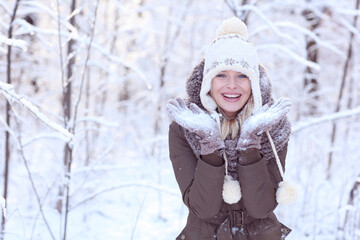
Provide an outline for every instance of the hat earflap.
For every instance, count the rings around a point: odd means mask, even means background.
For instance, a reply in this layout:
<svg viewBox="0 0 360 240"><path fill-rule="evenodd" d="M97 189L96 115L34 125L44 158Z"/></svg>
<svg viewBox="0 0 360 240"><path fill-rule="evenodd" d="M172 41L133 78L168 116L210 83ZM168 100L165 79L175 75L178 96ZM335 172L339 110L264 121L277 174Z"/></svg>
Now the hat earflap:
<svg viewBox="0 0 360 240"><path fill-rule="evenodd" d="M283 181L279 182L278 187L276 194L276 199L279 204L290 204L292 203L297 199L298 195L298 188L295 184L284 180L284 172L279 158L273 141L268 131L266 133L270 143L275 156L276 162L281 176L283 180Z"/></svg>

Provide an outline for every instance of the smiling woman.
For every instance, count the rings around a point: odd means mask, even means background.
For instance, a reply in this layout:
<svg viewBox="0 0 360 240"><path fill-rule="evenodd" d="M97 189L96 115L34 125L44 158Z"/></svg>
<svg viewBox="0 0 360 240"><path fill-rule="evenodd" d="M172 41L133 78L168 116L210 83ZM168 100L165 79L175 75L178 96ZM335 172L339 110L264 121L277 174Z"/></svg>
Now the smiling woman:
<svg viewBox="0 0 360 240"><path fill-rule="evenodd" d="M232 118L237 116L239 112L246 103L251 95L251 87L249 78L244 74L231 70L227 70L221 72L215 76L212 80L210 94L219 108L220 108L227 117Z"/></svg>
<svg viewBox="0 0 360 240"><path fill-rule="evenodd" d="M290 99L281 98L274 101L271 95L271 84L264 68L260 65L255 47L247 40L247 30L245 24L236 17L225 21L220 27L217 37L209 46L204 59L194 70L187 82L188 101L178 98L169 100L167 110L172 120L169 131L169 150L174 172L185 204L190 209L186 226L176 239L184 239L197 240L202 239L231 240L283 240L291 230L279 222L273 212L278 203L285 203L295 195L293 190L285 191L282 182L283 171L290 132L290 125L286 115L290 111Z"/></svg>

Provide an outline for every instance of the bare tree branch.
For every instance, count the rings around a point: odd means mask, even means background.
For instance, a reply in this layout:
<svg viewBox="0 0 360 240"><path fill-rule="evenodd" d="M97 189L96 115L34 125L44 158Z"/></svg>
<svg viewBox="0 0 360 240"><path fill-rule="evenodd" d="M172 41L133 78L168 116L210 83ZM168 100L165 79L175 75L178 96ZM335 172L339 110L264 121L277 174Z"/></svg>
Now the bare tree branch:
<svg viewBox="0 0 360 240"><path fill-rule="evenodd" d="M28 162L25 157L23 148L22 143L21 137L20 124L17 117L16 118L16 113L12 107L12 112L14 113L15 117L15 119L14 117L18 130L19 128L17 140L18 150L23 161L29 178L32 188L36 197L40 212L42 216L42 218L51 237L53 240L57 240L56 239L53 233L47 220L44 212L42 207L42 203L41 202L40 197L36 189L35 183L33 179L32 174L29 167Z"/></svg>
<svg viewBox="0 0 360 240"><path fill-rule="evenodd" d="M126 183L128 184L124 184L116 186L101 190L87 198L77 203L73 206L71 206L70 210L72 210L89 201L105 193L124 188L136 187L149 189L162 192L173 196L179 196L179 193L176 192L169 189L163 188L165 187L157 186L152 184L134 183Z"/></svg>
<svg viewBox="0 0 360 240"><path fill-rule="evenodd" d="M350 110L346 110L323 116L309 119L303 122L297 122L293 128L292 126L292 134L294 134L307 128L329 121L333 121L339 119L355 116L360 114L360 107Z"/></svg>

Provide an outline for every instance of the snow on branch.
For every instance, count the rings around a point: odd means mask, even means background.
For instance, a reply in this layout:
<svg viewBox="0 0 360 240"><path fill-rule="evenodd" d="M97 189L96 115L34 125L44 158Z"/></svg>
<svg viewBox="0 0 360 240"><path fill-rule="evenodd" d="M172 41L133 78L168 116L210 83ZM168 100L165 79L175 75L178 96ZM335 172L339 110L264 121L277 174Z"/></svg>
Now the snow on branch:
<svg viewBox="0 0 360 240"><path fill-rule="evenodd" d="M344 53L339 49L335 46L331 44L328 42L321 40L316 34L309 30L297 24L287 21L277 21L279 22L275 22L274 25L280 27L285 27L294 29L303 34L309 37L315 41L318 45L328 49L332 51L345 58L346 57ZM264 30L269 28L270 27L264 26L263 27L256 29L256 31L251 33L254 35Z"/></svg>
<svg viewBox="0 0 360 240"><path fill-rule="evenodd" d="M17 39L10 39L1 34L0 35L0 44L3 44L11 46L18 47L22 50L25 51L27 50L27 45L26 41Z"/></svg>
<svg viewBox="0 0 360 240"><path fill-rule="evenodd" d="M42 113L40 112L38 108L31 103L22 96L15 93L12 85L6 83L0 82L0 88L6 97L8 98L9 102L11 102L15 100L21 104L26 108L33 114L41 121L49 127L59 132L66 137L68 141L73 141L74 139L74 135L72 134L67 130L58 124L51 121Z"/></svg>
<svg viewBox="0 0 360 240"><path fill-rule="evenodd" d="M58 15L57 12L50 8L49 8L43 4L38 1L26 1L22 2L22 5L27 7L32 10L32 13L37 14L42 14L46 13L55 21L59 20L58 19ZM74 34L74 32L77 36L77 29L69 23L68 19L75 14L77 14L81 11L77 9L75 9L75 11L69 14L71 15L66 17L66 18L61 20L62 25L63 25L68 29L70 33L68 34ZM18 19L18 21L22 21L23 20ZM57 30L56 33L58 33Z"/></svg>
<svg viewBox="0 0 360 240"><path fill-rule="evenodd" d="M344 18L340 18L339 22L352 33L359 38L360 38L360 34L359 30L350 23L345 19Z"/></svg>
<svg viewBox="0 0 360 240"><path fill-rule="evenodd" d="M342 8L337 6L332 9L332 10L337 12L341 14L353 16L357 16L356 15L360 16L360 10L346 8Z"/></svg>
<svg viewBox="0 0 360 240"><path fill-rule="evenodd" d="M310 67L318 71L320 70L320 68L319 64L315 63L316 62L309 61L290 50L282 45L278 44L264 44L262 45L256 46L257 50L262 50L266 49L273 50L279 50L283 52L288 56L300 63L308 67Z"/></svg>
<svg viewBox="0 0 360 240"><path fill-rule="evenodd" d="M303 122L299 122L295 124L295 125L292 129L292 133L295 133L302 130L324 122L335 120L339 119L353 116L358 115L360 114L360 107L358 107L356 108L339 112L331 114L316 118L311 119Z"/></svg>
<svg viewBox="0 0 360 240"><path fill-rule="evenodd" d="M298 40L297 40L290 35L284 33L275 25L273 23L258 7L251 5L245 5L241 6L238 6L236 10L237 12L246 10L251 11L252 11L258 15L261 19L263 19L274 32L281 37L287 39L292 42L296 44L298 44Z"/></svg>

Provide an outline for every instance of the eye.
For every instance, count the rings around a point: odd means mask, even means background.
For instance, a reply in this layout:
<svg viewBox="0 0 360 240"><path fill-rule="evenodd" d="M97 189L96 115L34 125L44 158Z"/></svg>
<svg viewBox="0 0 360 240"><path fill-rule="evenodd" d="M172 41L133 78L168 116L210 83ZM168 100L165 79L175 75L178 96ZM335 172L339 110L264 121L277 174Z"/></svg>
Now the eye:
<svg viewBox="0 0 360 240"><path fill-rule="evenodd" d="M247 75L243 74L240 74L239 73L238 78L247 78Z"/></svg>
<svg viewBox="0 0 360 240"><path fill-rule="evenodd" d="M217 74L216 77L221 78L225 78L226 76L226 74L225 74L219 73L221 74Z"/></svg>

